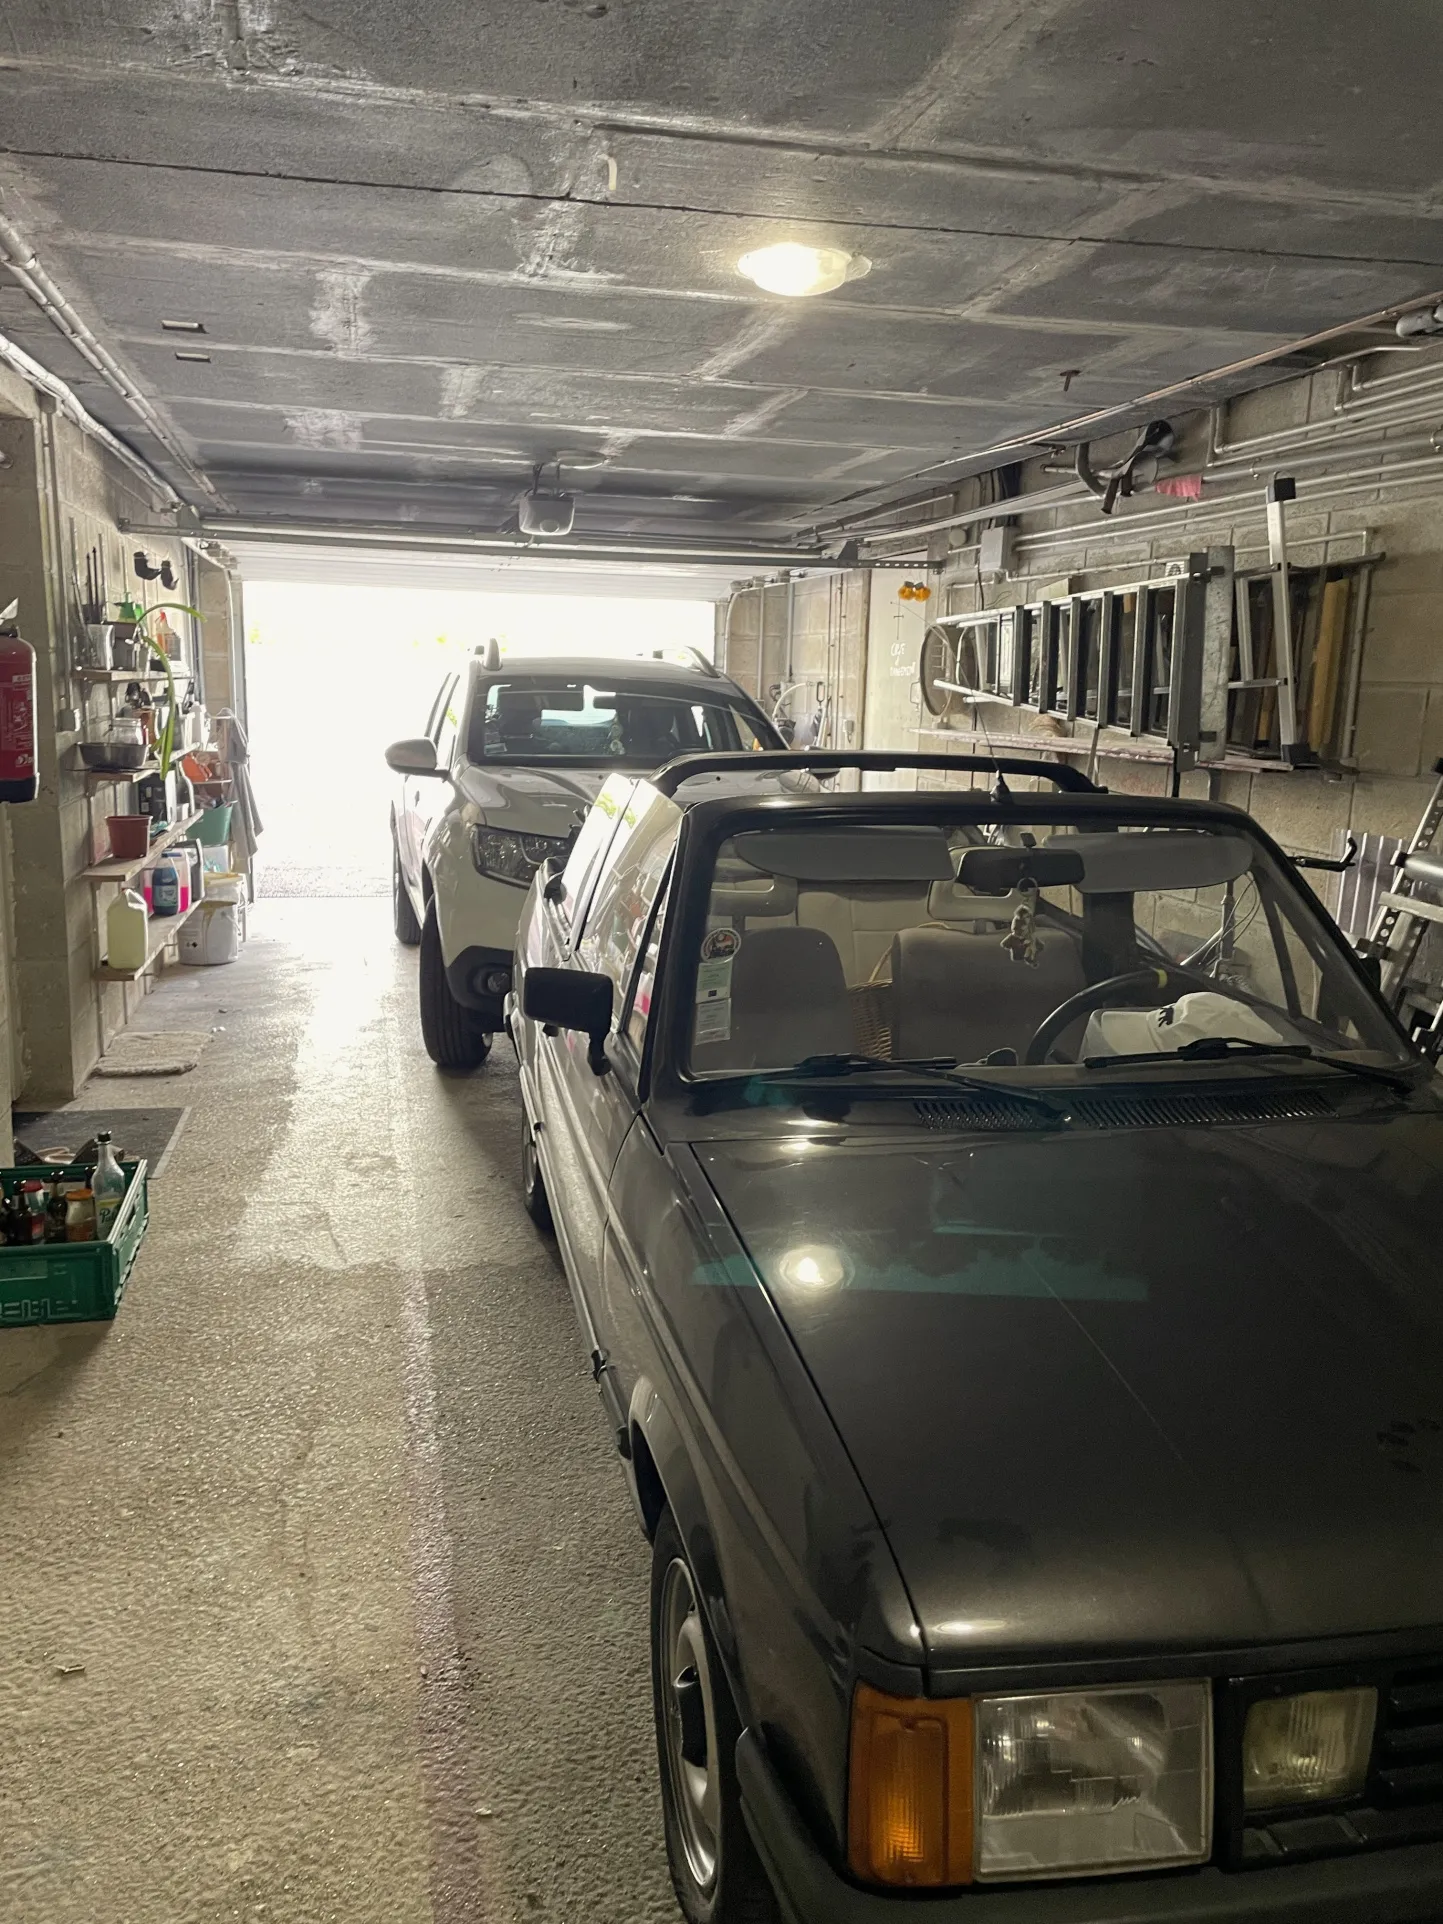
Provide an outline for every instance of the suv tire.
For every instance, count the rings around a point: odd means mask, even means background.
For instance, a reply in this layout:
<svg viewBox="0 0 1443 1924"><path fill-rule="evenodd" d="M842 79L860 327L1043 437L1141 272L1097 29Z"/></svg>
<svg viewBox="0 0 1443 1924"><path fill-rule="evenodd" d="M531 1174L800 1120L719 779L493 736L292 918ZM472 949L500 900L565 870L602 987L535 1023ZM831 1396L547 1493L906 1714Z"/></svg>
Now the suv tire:
<svg viewBox="0 0 1443 1924"><path fill-rule="evenodd" d="M480 1026L479 1018L454 999L446 975L434 899L428 903L420 935L419 980L420 1021L424 1046L432 1061L440 1068L463 1071L476 1069L489 1055L492 1035Z"/></svg>
<svg viewBox="0 0 1443 1924"><path fill-rule="evenodd" d="M412 902L404 882L398 847L393 829L393 925L396 938L403 946L414 947L421 941L422 927L416 916Z"/></svg>
<svg viewBox="0 0 1443 1924"><path fill-rule="evenodd" d="M778 1907L745 1825L736 1773L735 1752L740 1726L721 1661L709 1629L677 1526L669 1510L662 1510L653 1544L651 1599L652 1678L665 1843L673 1885L688 1924L778 1924Z"/></svg>

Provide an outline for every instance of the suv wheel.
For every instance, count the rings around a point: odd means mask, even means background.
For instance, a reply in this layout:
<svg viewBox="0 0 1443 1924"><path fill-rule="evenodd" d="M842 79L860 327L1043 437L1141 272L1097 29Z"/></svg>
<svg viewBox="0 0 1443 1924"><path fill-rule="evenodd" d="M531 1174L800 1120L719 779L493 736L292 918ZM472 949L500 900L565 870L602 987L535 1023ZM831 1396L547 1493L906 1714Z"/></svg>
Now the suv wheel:
<svg viewBox="0 0 1443 1924"><path fill-rule="evenodd" d="M483 1062L491 1049L491 1035L480 1026L478 1015L456 1002L447 980L434 899L428 903L420 934L419 999L422 1038L428 1055L438 1067L456 1070L473 1070Z"/></svg>
<svg viewBox="0 0 1443 1924"><path fill-rule="evenodd" d="M521 1151L521 1176L524 1207L533 1224L544 1233L551 1234L554 1229L552 1215L540 1168L532 1125L523 1112Z"/></svg>
<svg viewBox="0 0 1443 1924"><path fill-rule="evenodd" d="M412 902L404 882L398 846L393 829L393 925L396 938L405 946L416 946L421 940L422 928L416 917Z"/></svg>
<svg viewBox="0 0 1443 1924"><path fill-rule="evenodd" d="M652 1677L666 1849L673 1883L688 1924L777 1924L777 1906L745 1826L735 1768L739 1721L674 1520L664 1510L654 1539L651 1596Z"/></svg>

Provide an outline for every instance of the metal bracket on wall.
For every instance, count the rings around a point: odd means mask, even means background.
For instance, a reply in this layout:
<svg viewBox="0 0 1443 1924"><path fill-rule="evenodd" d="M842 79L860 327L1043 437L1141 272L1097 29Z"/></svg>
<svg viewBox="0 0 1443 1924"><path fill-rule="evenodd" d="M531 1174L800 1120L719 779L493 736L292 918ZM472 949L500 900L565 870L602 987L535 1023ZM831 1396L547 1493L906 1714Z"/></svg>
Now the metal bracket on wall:
<svg viewBox="0 0 1443 1924"><path fill-rule="evenodd" d="M1287 539L1286 504L1296 499L1296 481L1290 476L1276 475L1267 487L1266 510L1270 563L1273 569L1274 632L1278 670L1277 689L1279 744L1284 761L1298 760L1298 739L1295 676L1295 651L1292 621L1292 605Z"/></svg>

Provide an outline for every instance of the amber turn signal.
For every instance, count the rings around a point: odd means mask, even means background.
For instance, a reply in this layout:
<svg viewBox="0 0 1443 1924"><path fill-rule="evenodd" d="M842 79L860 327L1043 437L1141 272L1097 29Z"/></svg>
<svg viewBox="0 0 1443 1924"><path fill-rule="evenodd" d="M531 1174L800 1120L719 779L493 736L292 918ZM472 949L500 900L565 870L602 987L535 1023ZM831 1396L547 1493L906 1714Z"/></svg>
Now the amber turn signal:
<svg viewBox="0 0 1443 1924"><path fill-rule="evenodd" d="M941 1886L971 1883L973 1874L973 1714L970 1699L898 1699L859 1683L853 1697L848 1798L848 1854L851 1872L865 1882L897 1886Z"/></svg>

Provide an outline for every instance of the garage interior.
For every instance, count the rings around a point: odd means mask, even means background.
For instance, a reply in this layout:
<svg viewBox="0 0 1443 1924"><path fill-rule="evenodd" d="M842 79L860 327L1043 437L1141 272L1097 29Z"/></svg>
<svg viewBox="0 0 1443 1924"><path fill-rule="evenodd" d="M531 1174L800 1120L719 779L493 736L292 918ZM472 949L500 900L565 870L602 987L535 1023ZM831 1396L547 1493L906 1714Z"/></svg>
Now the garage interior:
<svg viewBox="0 0 1443 1924"><path fill-rule="evenodd" d="M0 807L0 1078L17 1113L182 1107L132 1287L117 1323L0 1329L4 1726L0 1755L0 1913L38 1924L239 1918L634 1923L673 1916L656 1811L646 1677L645 1552L608 1447L558 1261L519 1208L514 1073L500 1048L473 1079L437 1077L416 1038L413 955L392 944L385 901L261 901L232 967L105 964L106 795L78 750L105 737L127 672L88 666L87 631L170 575L179 651L207 712L247 726L246 578L667 596L713 601L715 661L809 746L971 754L1026 741L1118 790L1205 796L1246 807L1289 853L1350 866L1311 877L1353 941L1366 940L1443 759L1443 235L1432 125L1443 29L1432 7L1059 0L882 0L843 12L804 0L699 13L679 0L529 0L506 12L367 1L330 20L289 0L51 6L16 0L0 60L0 594L35 653L38 796ZM173 1083L95 1071L134 1032L206 1037L198 1065ZM1443 944L1424 939L1397 993L1419 1037L1443 1035ZM805 249L816 293L771 292L738 264L776 246ZM525 533L526 495L570 498L564 533Z"/></svg>

